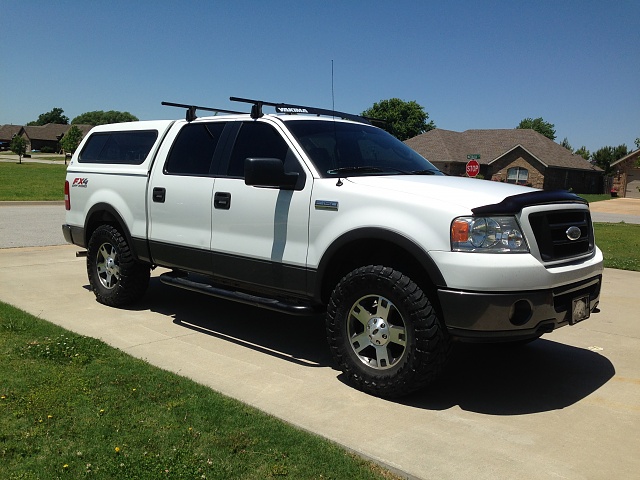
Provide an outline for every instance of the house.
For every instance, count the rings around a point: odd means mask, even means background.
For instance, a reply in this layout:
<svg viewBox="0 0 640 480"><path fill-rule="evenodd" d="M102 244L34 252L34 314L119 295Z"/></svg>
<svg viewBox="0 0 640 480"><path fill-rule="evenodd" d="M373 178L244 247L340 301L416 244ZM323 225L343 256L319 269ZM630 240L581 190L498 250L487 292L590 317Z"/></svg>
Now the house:
<svg viewBox="0 0 640 480"><path fill-rule="evenodd" d="M615 162L611 163L613 173L612 182L612 192L615 192L616 196L631 198L640 198L640 149L632 152Z"/></svg>
<svg viewBox="0 0 640 480"><path fill-rule="evenodd" d="M59 124L50 124L42 126L24 126L20 134L25 139L27 152L32 151L42 151L51 153L60 151L59 141L70 127L69 125Z"/></svg>
<svg viewBox="0 0 640 480"><path fill-rule="evenodd" d="M479 162L481 178L504 182L521 184L547 190L571 190L578 193L601 193L603 187L602 170L598 167L537 132L529 129L505 129L471 130L461 132L439 129L434 129L405 141L405 143L422 155L441 170L449 175L466 176L466 165L471 157Z"/></svg>
<svg viewBox="0 0 640 480"><path fill-rule="evenodd" d="M18 135L23 127L18 125L2 125L0 128L0 150L9 150L11 141L15 135Z"/></svg>
<svg viewBox="0 0 640 480"><path fill-rule="evenodd" d="M20 135L26 140L26 152L37 151L60 152L59 141L73 125L55 124L47 124L43 126L27 126L5 125L0 126L0 148L4 149L8 149L12 138L16 135ZM91 125L74 125L81 130L84 136L94 127Z"/></svg>

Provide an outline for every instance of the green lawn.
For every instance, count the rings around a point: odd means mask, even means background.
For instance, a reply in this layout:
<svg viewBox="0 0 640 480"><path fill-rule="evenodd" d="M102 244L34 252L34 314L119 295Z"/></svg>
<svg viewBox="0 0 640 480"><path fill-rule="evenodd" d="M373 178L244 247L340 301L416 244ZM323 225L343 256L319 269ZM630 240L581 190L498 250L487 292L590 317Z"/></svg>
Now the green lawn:
<svg viewBox="0 0 640 480"><path fill-rule="evenodd" d="M640 224L613 223L595 223L594 226L597 246L603 251L605 267L627 270L640 271Z"/></svg>
<svg viewBox="0 0 640 480"><path fill-rule="evenodd" d="M578 195L586 200L590 203L612 199L610 194L578 194Z"/></svg>
<svg viewBox="0 0 640 480"><path fill-rule="evenodd" d="M364 460L321 438L293 427L192 381L159 369L110 347L98 340L75 334L0 302L0 464L3 478L33 480L93 478L98 479L267 479L271 478L312 479L400 479L376 464Z"/></svg>
<svg viewBox="0 0 640 480"><path fill-rule="evenodd" d="M64 200L64 185L66 173L65 163L57 164L24 163L20 164L0 162L0 201L37 201Z"/></svg>

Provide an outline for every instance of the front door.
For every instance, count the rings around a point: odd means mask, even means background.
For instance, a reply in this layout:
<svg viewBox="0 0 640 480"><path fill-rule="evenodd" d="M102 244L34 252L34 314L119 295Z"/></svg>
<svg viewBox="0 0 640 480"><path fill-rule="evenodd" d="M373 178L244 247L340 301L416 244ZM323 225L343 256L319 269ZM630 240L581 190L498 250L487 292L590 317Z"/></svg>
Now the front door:
<svg viewBox="0 0 640 480"><path fill-rule="evenodd" d="M240 124L233 148L228 150L213 189L214 205L211 222L213 230L211 241L214 275L221 279L260 288L304 292L306 287L306 262L308 239L309 204L312 186L311 177L305 170L291 145L283 136L279 125L261 121L248 121ZM244 162L245 158L277 158L283 161L286 172L299 172L299 180L295 190L288 190L249 186L244 184Z"/></svg>

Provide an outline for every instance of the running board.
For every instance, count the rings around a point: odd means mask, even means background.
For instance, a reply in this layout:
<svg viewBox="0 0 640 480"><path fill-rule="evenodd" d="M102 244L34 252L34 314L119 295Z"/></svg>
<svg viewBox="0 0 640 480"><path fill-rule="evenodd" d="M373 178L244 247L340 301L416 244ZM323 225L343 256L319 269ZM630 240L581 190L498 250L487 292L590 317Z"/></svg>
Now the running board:
<svg viewBox="0 0 640 480"><path fill-rule="evenodd" d="M177 276L172 273L164 273L159 277L162 283L215 297L233 301L274 311L291 315L306 316L317 315L323 311L310 305L287 303L271 298L258 296L236 291L228 290L205 283L195 282L184 276Z"/></svg>

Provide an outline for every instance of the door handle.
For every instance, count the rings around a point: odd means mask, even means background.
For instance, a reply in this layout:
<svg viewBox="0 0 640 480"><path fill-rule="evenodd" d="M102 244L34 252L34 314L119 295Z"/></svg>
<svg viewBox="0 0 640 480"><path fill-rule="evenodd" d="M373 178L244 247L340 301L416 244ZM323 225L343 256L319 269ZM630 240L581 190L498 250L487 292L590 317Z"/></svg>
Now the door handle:
<svg viewBox="0 0 640 480"><path fill-rule="evenodd" d="M230 209L231 194L228 192L216 192L214 195L214 208L219 209L223 209L227 210Z"/></svg>
<svg viewBox="0 0 640 480"><path fill-rule="evenodd" d="M166 193L166 189L162 187L154 187L152 193L152 198L153 202L158 203L164 203L165 201Z"/></svg>

